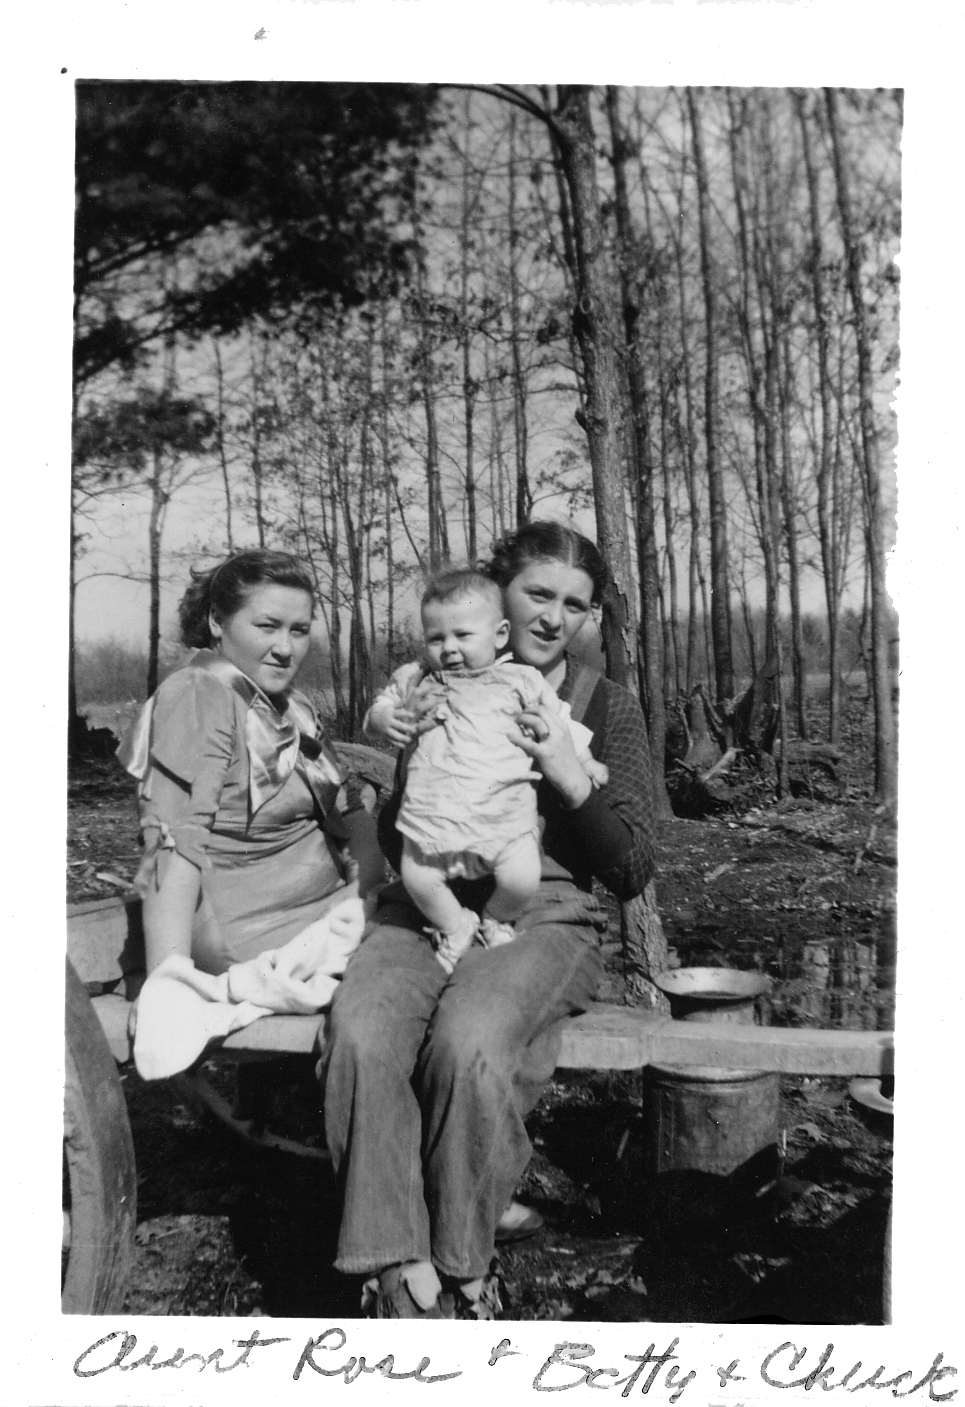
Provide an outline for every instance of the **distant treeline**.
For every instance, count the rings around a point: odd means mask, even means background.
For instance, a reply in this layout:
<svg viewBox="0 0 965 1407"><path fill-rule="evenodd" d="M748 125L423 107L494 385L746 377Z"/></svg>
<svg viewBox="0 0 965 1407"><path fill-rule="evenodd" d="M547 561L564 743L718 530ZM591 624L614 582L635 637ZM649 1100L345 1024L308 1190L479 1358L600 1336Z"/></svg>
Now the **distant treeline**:
<svg viewBox="0 0 965 1407"><path fill-rule="evenodd" d="M147 650L112 638L78 643L74 652L79 706L145 700L148 665ZM765 610L757 608L735 633L735 664L738 677L745 680L762 665L765 628ZM840 625L840 656L844 678L856 671L863 671L865 665L867 624L859 611L844 610ZM806 674L827 674L829 666L826 618L807 613L801 618ZM299 678L301 688L326 694L332 689L332 670L328 641L316 638ZM162 679L187 660L191 652L169 641L161 645L159 674ZM395 662L418 653L417 638L396 631L393 652ZM378 678L386 677L390 669L388 651L383 646L375 660ZM781 619L782 632L789 641L791 624L789 616ZM580 654L594 655L592 640L586 640ZM897 640L897 624L891 634Z"/></svg>
<svg viewBox="0 0 965 1407"><path fill-rule="evenodd" d="M111 637L99 641L79 642L74 655L79 706L145 701L148 666L148 651ZM332 687L332 671L327 641L313 639L311 650L299 676L299 686L309 691L328 692ZM161 680L188 660L193 652L172 642L163 642L160 653L159 674ZM383 652L378 664L384 676L389 673L387 655Z"/></svg>

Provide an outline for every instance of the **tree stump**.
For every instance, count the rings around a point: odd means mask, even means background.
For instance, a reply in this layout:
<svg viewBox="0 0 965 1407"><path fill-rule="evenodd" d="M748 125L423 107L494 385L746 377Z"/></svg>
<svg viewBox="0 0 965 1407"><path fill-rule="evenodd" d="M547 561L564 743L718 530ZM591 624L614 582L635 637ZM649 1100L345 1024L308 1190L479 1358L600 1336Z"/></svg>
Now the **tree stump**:
<svg viewBox="0 0 965 1407"><path fill-rule="evenodd" d="M655 883L651 879L642 894L621 905L621 936L624 964L624 977L628 1004L654 1010L669 1011L669 1004L666 998L653 983L652 978L668 968L668 948L657 905Z"/></svg>

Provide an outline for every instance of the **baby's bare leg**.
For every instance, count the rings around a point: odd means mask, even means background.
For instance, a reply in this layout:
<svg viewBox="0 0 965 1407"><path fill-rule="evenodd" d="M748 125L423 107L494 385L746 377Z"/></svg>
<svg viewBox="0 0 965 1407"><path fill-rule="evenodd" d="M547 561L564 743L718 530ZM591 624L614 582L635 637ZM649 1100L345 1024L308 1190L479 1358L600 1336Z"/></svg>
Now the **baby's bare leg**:
<svg viewBox="0 0 965 1407"><path fill-rule="evenodd" d="M404 841L400 870L401 878L410 897L438 936L434 943L439 961L448 972L452 971L456 962L471 945L478 923L476 915L462 906L451 891L442 868L425 862Z"/></svg>
<svg viewBox="0 0 965 1407"><path fill-rule="evenodd" d="M499 923L510 923L524 911L529 901L538 891L541 873L541 859L538 841L535 836L527 835L511 845L496 861L493 870L496 887L484 910L485 916L494 919Z"/></svg>

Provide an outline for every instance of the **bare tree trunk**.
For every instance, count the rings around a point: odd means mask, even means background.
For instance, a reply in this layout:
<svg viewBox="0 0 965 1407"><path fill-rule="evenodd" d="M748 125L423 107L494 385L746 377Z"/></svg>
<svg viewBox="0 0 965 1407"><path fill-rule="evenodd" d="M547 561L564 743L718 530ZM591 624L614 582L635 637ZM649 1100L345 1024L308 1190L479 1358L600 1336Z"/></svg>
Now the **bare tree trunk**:
<svg viewBox="0 0 965 1407"><path fill-rule="evenodd" d="M251 460L254 494L254 505L256 526L259 547L263 549L266 544L266 528L264 514L263 487L263 472L261 458L261 443L260 404L261 382L260 373L257 361L257 335L253 333L251 355L252 399L251 423L252 441L252 455Z"/></svg>
<svg viewBox="0 0 965 1407"><path fill-rule="evenodd" d="M841 605L851 559L856 497L860 494L861 477L855 454L845 455L845 437L850 435L851 408L845 403L849 380L844 335L839 337L836 375L834 384L836 408L832 462L831 507L831 524L835 542L836 575L834 585L835 591L836 617L840 622ZM842 327L846 320L847 291L844 291L838 320ZM863 560L862 566L865 595L862 620L866 619L867 561ZM839 681L841 673L841 640L839 624L836 636Z"/></svg>
<svg viewBox="0 0 965 1407"><path fill-rule="evenodd" d="M766 576L768 580L770 649L776 662L775 686L781 747L778 763L777 796L782 799L789 792L788 736L783 644L780 627L780 551L781 531L780 474L778 450L780 332L777 289L779 273L773 248L765 248L764 241L756 240L756 272L764 356L764 454L761 511ZM769 179L770 163L765 159L765 228L771 233L776 217L772 202ZM769 114L765 113L764 122L769 123Z"/></svg>
<svg viewBox="0 0 965 1407"><path fill-rule="evenodd" d="M515 505L516 527L521 526L528 521L532 511L533 502L528 472L527 384L522 360L519 280L518 273L518 250L520 237L517 224L516 125L516 111L511 107L509 117L508 187L508 207L510 338L513 396L513 414L516 474Z"/></svg>
<svg viewBox="0 0 965 1407"><path fill-rule="evenodd" d="M861 283L861 251L855 228L847 166L838 113L836 91L825 88L825 100L836 180L838 206L846 263L847 283L852 304L857 351L861 446L861 467L865 513L867 555L870 587L872 688L875 714L875 782L877 794L891 804L897 796L897 743L888 654L889 649L888 598L885 581L885 560L879 443L872 396L871 341Z"/></svg>
<svg viewBox="0 0 965 1407"><path fill-rule="evenodd" d="M779 399L781 426L781 494L784 518L788 564L788 581L791 618L792 664L797 730L802 741L808 739L808 727L806 715L806 683L801 608L798 527L798 508L794 491L792 458L790 436L790 413L792 374L790 359L790 340L786 326L781 337L783 354L783 384L779 384Z"/></svg>
<svg viewBox="0 0 965 1407"><path fill-rule="evenodd" d="M621 906L621 936L624 964L624 978L629 1004L646 1008L666 1011L670 1004L651 979L667 969L668 963L668 947L659 914L655 882L651 880L641 895Z"/></svg>
<svg viewBox="0 0 965 1407"><path fill-rule="evenodd" d="M421 248L421 231L418 237L420 246L416 259L416 280L418 335L418 368L417 373L426 424L426 470L429 532L428 561L430 574L437 572L449 556L449 542L443 499L435 400L433 357L425 283L424 253Z"/></svg>
<svg viewBox="0 0 965 1407"><path fill-rule="evenodd" d="M729 137L741 274L737 312L747 370L748 401L755 428L755 476L758 511L758 529L765 571L765 665L769 705L777 710L782 742L778 768L778 796L786 794L788 783L786 715L782 667L783 655L779 618L780 576L780 477L778 467L777 440L779 369L779 330L776 319L776 271L773 257L767 259L769 240L762 239L758 227L751 236L748 215L749 184L744 143L748 122L748 97L742 97L739 103L728 89ZM761 221L759 185L754 212L758 225L769 231L774 218L768 185L765 190L766 211ZM754 322L752 298L752 272L756 289L757 330ZM755 149L761 140L761 132L754 135ZM763 141L768 146L769 132L765 130Z"/></svg>
<svg viewBox="0 0 965 1407"><path fill-rule="evenodd" d="M648 248L656 249L651 208L651 184L641 151L638 163L644 203L645 246L640 250L636 249L625 170L633 145L619 115L619 89L607 88L607 108L614 154L615 204L621 260L620 267L629 360L639 368L639 388L643 394L643 422L651 467L651 501L653 497L653 418L647 393L647 368L638 324L651 285L655 291L653 301L656 330L654 342L656 358L656 393L659 418L659 456L661 472L666 557L670 600L668 608L661 598L661 624L663 639L662 672L663 697L680 692L677 577L668 434L668 405L672 392L667 376L665 303L668 296L661 267L645 268ZM654 552L656 556L656 537L654 521ZM657 574L661 592L663 578Z"/></svg>
<svg viewBox="0 0 965 1407"><path fill-rule="evenodd" d="M369 667L367 681L367 691L369 700L373 698L376 668L377 630L375 603L375 585L372 567L372 539L371 532L367 530L364 542L365 548L363 566L368 617L368 638L367 647Z"/></svg>
<svg viewBox="0 0 965 1407"><path fill-rule="evenodd" d="M735 690L732 658L726 503L718 446L719 395L717 308L714 271L712 266L710 227L710 199L699 112L695 90L688 87L687 92L697 186L702 279L705 309L706 356L705 361L705 433L711 545L711 617L717 701L733 698Z"/></svg>
<svg viewBox="0 0 965 1407"><path fill-rule="evenodd" d="M689 696L697 681L699 668L698 657L698 637L701 576L699 547L700 537L700 509L698 497L689 383L689 370L685 370L686 421L687 427L684 462L689 524L688 563L688 608L685 677L685 693ZM684 347L684 361L688 360L688 352Z"/></svg>
<svg viewBox="0 0 965 1407"><path fill-rule="evenodd" d="M625 473L619 437L620 410L619 377L611 287L597 183L594 139L587 86L559 85L554 125L571 204L577 275L577 302L573 320L582 358L586 388L585 419L592 471L598 543L611 572L612 583L604 598L603 635L609 675L618 682L633 689L637 672L637 625L626 508Z"/></svg>
<svg viewBox="0 0 965 1407"><path fill-rule="evenodd" d="M333 476L329 490L329 509L331 517L331 553L330 557L331 591L329 637L333 692L338 730L342 735L349 728L350 710L345 696L341 644L342 627L340 607L340 536L338 524L339 512L338 496Z"/></svg>
<svg viewBox="0 0 965 1407"><path fill-rule="evenodd" d="M347 494L343 489L343 501L349 574L350 603L349 608L349 679L348 726L350 737L356 737L370 700L368 693L369 661L363 609L364 603L364 587L362 571L361 531L352 513Z"/></svg>
<svg viewBox="0 0 965 1407"><path fill-rule="evenodd" d="M148 663L146 685L148 698L157 690L159 679L160 592L161 538L166 497L163 482L163 453L157 446L153 453L153 466L150 484L151 490L151 506L148 531L149 543L149 591L150 597L148 643Z"/></svg>
<svg viewBox="0 0 965 1407"><path fill-rule="evenodd" d="M426 467L429 515L429 572L437 572L449 555L448 533L443 503L437 427L433 392L430 382L430 373L426 371L422 381L421 391L425 415L427 436Z"/></svg>
<svg viewBox="0 0 965 1407"><path fill-rule="evenodd" d="M698 576L701 596L704 652L705 662L705 673L708 680L716 678L716 666L714 654L711 624L712 620L707 578L703 566L703 558L698 553Z"/></svg>
<svg viewBox="0 0 965 1407"><path fill-rule="evenodd" d="M490 413L490 458L491 500L493 520L493 538L500 538L508 532L506 494L506 471L503 454L502 431L499 414L496 380L492 373L488 349L485 354L486 381Z"/></svg>
<svg viewBox="0 0 965 1407"><path fill-rule="evenodd" d="M752 615L750 611L746 580L746 555L742 553L739 597L748 645L750 676L752 681L756 679L758 672L758 665L755 634Z"/></svg>
<svg viewBox="0 0 965 1407"><path fill-rule="evenodd" d="M802 139L802 149L808 189L810 228L809 270L816 334L821 431L816 469L818 526L828 627L829 676L829 714L828 737L831 744L838 740L840 724L840 666L838 656L839 600L836 587L838 577L837 542L833 513L829 513L829 492L833 475L832 408L829 320L824 281L824 256L818 177L813 158L805 95L801 90L795 90L794 97ZM837 496L830 494L832 510Z"/></svg>
<svg viewBox="0 0 965 1407"><path fill-rule="evenodd" d="M159 684L161 553L163 528L167 505L170 497L170 485L165 481L164 466L164 449L159 441L154 447L152 456L151 495L151 509L149 517L149 591L150 595L148 644L147 695L152 696ZM163 381L165 396L172 397L176 389L176 346L173 334L165 338L163 362L164 368Z"/></svg>
<svg viewBox="0 0 965 1407"><path fill-rule="evenodd" d="M569 287L575 299L578 276L577 262L569 195L558 142L554 141L553 150L553 167L557 196L557 209L562 239L562 256L559 260L562 270L569 278ZM566 330L567 345L577 384L578 405L575 417L580 425L584 425L586 416L586 391L575 319L569 321ZM546 107L550 106L549 89L545 85L541 89ZM550 230L551 247L556 247Z"/></svg>
<svg viewBox="0 0 965 1407"><path fill-rule="evenodd" d="M461 198L460 239L460 335L462 358L462 381L465 434L465 469L464 474L467 548L469 564L474 565L477 559L477 520L474 451L474 413L479 384L471 374L471 338L469 324L469 248L473 202L470 197L470 170L468 146L472 129L471 93L465 93L464 115L467 150L464 161Z"/></svg>
<svg viewBox="0 0 965 1407"><path fill-rule="evenodd" d="M665 680L671 687L673 696L679 695L682 686L680 658L678 577L674 539L674 521L671 486L669 449L665 432L666 418L666 399L661 395L661 452L664 524L669 597L668 645L665 657Z"/></svg>
<svg viewBox="0 0 965 1407"><path fill-rule="evenodd" d="M383 504L386 550L385 554L387 591L386 612L386 648L389 672L394 668L395 658L395 605L394 552L392 526L392 494L390 473L386 472L384 483L384 500Z"/></svg>
<svg viewBox="0 0 965 1407"><path fill-rule="evenodd" d="M631 442L637 480L636 509L641 608L641 694L646 714L654 769L654 791L657 814L666 817L672 813L664 779L666 723L664 699L664 670L659 611L660 576L655 532L654 477L647 386L639 324L643 294L634 276L640 261L632 228L626 177L626 162L629 144L621 125L618 90L610 85L605 92L611 138L625 350L625 362L630 405Z"/></svg>
<svg viewBox="0 0 965 1407"><path fill-rule="evenodd" d="M350 592L349 689L349 725L351 738L357 736L371 699L372 669L364 616L365 592L365 540L370 529L369 489L372 477L371 433L371 368L372 344L370 335L367 341L367 392L361 415L359 450L360 467L357 502L353 510L349 455L348 427L345 426L343 452L341 458L340 493L342 502Z"/></svg>
<svg viewBox="0 0 965 1407"><path fill-rule="evenodd" d="M327 361L322 345L318 349L320 389L325 429L326 460L318 475L319 504L330 574L330 594L328 618L329 654L337 731L343 735L348 727L349 712L345 696L341 649L340 577L341 555L339 522L340 510L337 485L338 473L338 449L335 432L334 411L331 402Z"/></svg>
<svg viewBox="0 0 965 1407"><path fill-rule="evenodd" d="M700 531L700 507L697 486L696 457L696 435L685 275L682 240L679 229L671 226L671 237L674 244L680 323L682 383L684 401L682 417L680 411L680 383L674 386L678 421L683 427L682 439L689 522L688 573L688 613L685 674L685 691L688 698L698 678L698 589L703 587L699 553ZM678 207L683 219L687 151L683 151Z"/></svg>
<svg viewBox="0 0 965 1407"><path fill-rule="evenodd" d="M379 421L383 482L383 515L385 539L386 581L387 598L386 607L386 645L389 671L394 668L395 626L395 576L392 502L393 498L393 472L391 459L388 414L389 396L388 339L386 309L383 302L380 307L381 363L380 409Z"/></svg>
<svg viewBox="0 0 965 1407"><path fill-rule="evenodd" d="M85 725L78 712L75 641L76 620L77 568L81 536L78 525L77 487L74 476L76 471L72 463L69 538L68 658L67 702L68 714L68 752L72 757L78 750L85 732ZM76 396L73 417L76 421Z"/></svg>
<svg viewBox="0 0 965 1407"><path fill-rule="evenodd" d="M232 496L225 441L224 374L219 339L212 338L215 358L217 407L216 418L216 446L222 477L225 499L225 514L227 550L229 555L234 553L234 546L232 524Z"/></svg>
<svg viewBox="0 0 965 1407"><path fill-rule="evenodd" d="M727 90L729 118L728 138L737 224L737 242L740 261L739 293L735 305L746 372L748 407L753 428L756 507L749 486L745 485L762 552L765 572L765 663L777 658L777 579L775 555L775 505L772 499L773 475L773 421L772 417L773 367L769 355L760 277L758 283L759 329L755 329L752 306L752 264L747 199L747 179L741 141L746 121L746 98L741 98L739 107L732 90ZM742 581L746 621L746 587L745 564L742 559ZM758 332L764 344L762 369L758 345ZM767 703L776 707L776 697L768 696ZM761 381L766 379L766 390L762 396ZM776 676L768 673L768 687Z"/></svg>

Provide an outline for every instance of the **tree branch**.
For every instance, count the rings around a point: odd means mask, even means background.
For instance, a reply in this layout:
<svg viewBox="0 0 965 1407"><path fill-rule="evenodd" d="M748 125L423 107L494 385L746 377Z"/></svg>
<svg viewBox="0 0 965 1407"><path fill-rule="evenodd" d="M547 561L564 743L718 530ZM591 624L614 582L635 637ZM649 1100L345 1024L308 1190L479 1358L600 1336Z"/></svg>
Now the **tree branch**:
<svg viewBox="0 0 965 1407"><path fill-rule="evenodd" d="M438 86L442 87L481 92L498 98L526 112L540 121L547 127L556 143L562 142L562 135L551 113L542 107L526 94L512 86L499 84L489 85L452 83Z"/></svg>

